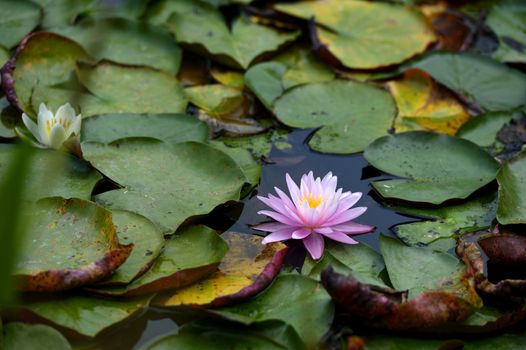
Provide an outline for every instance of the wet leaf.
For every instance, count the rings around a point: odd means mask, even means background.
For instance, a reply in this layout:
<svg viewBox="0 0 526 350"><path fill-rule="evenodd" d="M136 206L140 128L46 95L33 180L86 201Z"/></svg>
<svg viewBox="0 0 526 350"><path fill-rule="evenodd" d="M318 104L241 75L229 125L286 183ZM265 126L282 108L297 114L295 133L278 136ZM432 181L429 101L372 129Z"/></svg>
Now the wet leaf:
<svg viewBox="0 0 526 350"><path fill-rule="evenodd" d="M323 126L312 138L309 142L310 147L317 151L331 153L353 153L363 151L369 143L386 134L392 123L396 110L391 96L386 92L367 84L348 81L335 80L330 82L301 85L283 94L274 104L274 112L280 120L288 126L300 128L311 128Z"/></svg>
<svg viewBox="0 0 526 350"><path fill-rule="evenodd" d="M249 301L235 306L227 307L214 312L228 319L248 324L269 320L280 320L292 326L309 349L319 343L322 337L328 330L332 321L334 311L334 307L328 294L317 282L304 276L288 274L278 276L270 287Z"/></svg>
<svg viewBox="0 0 526 350"><path fill-rule="evenodd" d="M265 106L267 109L271 110L276 99L283 94L284 90L282 82L282 77L285 73L287 68L285 64L277 62L263 62L252 67L245 73L245 81L248 87L258 98Z"/></svg>
<svg viewBox="0 0 526 350"><path fill-rule="evenodd" d="M94 21L84 21L74 26L60 27L51 29L51 31L69 38L81 44L90 55L100 60L105 59L119 63L134 65L144 65L162 70L174 75L178 73L182 57L182 52L170 34L161 29L147 23L131 21L126 19L117 19L113 18Z"/></svg>
<svg viewBox="0 0 526 350"><path fill-rule="evenodd" d="M219 141L213 139L209 144L215 148L221 151L229 156L237 163L239 167L243 172L246 178L246 182L254 186L258 184L261 175L262 167L260 163L254 159L253 155L247 150L240 147L230 147Z"/></svg>
<svg viewBox="0 0 526 350"><path fill-rule="evenodd" d="M41 200L36 206L28 208L25 219L29 224L24 239L24 245L14 272L20 283L19 288L24 291L47 292L64 290L95 282L110 276L130 255L133 245L122 246L118 240L115 227L112 222L111 212L89 201L74 199L51 198L46 200Z"/></svg>
<svg viewBox="0 0 526 350"><path fill-rule="evenodd" d="M518 235L495 235L479 239L478 243L492 263L506 267L515 267L522 266L526 261L526 237Z"/></svg>
<svg viewBox="0 0 526 350"><path fill-rule="evenodd" d="M274 7L282 12L308 20L314 17L316 22L315 33L322 49L322 54L328 54L346 67L360 69L369 69L396 64L424 51L435 39L433 32L428 26L422 14L411 8L397 4L377 3L350 0L342 2L337 0L325 0L314 2L302 2L290 4L278 4Z"/></svg>
<svg viewBox="0 0 526 350"><path fill-rule="evenodd" d="M189 87L185 89L185 92L188 97L190 102L211 115L224 115L232 112L241 105L243 98L242 91L238 90L238 89L219 84L214 84L210 85L206 85Z"/></svg>
<svg viewBox="0 0 526 350"><path fill-rule="evenodd" d="M230 200L238 200L241 187L245 181L245 176L236 163L227 155L209 146L193 142L188 142L171 145L156 141L127 139L110 145L94 143L82 143L83 156L109 178L126 188L103 193L96 196L96 200L108 208L127 210L143 215L155 223L166 234L174 232L187 218L208 213L217 206Z"/></svg>
<svg viewBox="0 0 526 350"><path fill-rule="evenodd" d="M229 250L219 266L217 271L207 278L189 286L163 296L155 303L160 306L169 307L184 305L218 307L249 298L255 295L268 286L279 272L286 252L286 246L278 242L265 245L261 243L263 237L232 232L227 232L221 235L227 242Z"/></svg>
<svg viewBox="0 0 526 350"><path fill-rule="evenodd" d="M90 288L89 292L104 296L114 296L129 297L148 294L185 287L201 279L214 272L228 250L227 244L218 236L216 232L204 226L190 226L165 241L163 250L155 260L151 268L139 278L126 286L114 288Z"/></svg>
<svg viewBox="0 0 526 350"><path fill-rule="evenodd" d="M490 147L495 143L498 131L514 117L515 113L505 112L495 112L493 113L486 113L471 119L463 125L458 131L456 135L457 136L471 141L482 147Z"/></svg>
<svg viewBox="0 0 526 350"><path fill-rule="evenodd" d="M178 42L199 47L199 51L203 51L212 55L214 59L237 68L247 68L254 61L263 54L277 49L284 44L295 39L299 33L278 31L272 28L253 23L248 19L242 16L234 21L230 30L220 12L211 5L197 1L185 0L175 2L165 1L158 4L151 12L149 19L152 23L164 24L176 37Z"/></svg>
<svg viewBox="0 0 526 350"><path fill-rule="evenodd" d="M398 113L394 123L395 132L400 132L416 130L427 130L452 135L469 119L469 115L462 105L446 90L435 83L429 75L421 71L412 69L405 72L402 79L389 82L387 84L396 102L398 109Z"/></svg>
<svg viewBox="0 0 526 350"><path fill-rule="evenodd" d="M9 51L0 45L0 67L4 65L9 59L10 58L10 54Z"/></svg>
<svg viewBox="0 0 526 350"><path fill-rule="evenodd" d="M102 177L99 173L91 168L84 162L70 155L52 150L37 150L34 153L30 167L31 171L30 175L26 177L25 184L27 191L27 199L34 201L47 197L58 196L69 198L77 198L90 199L92 190L96 184ZM19 146L8 144L0 144L0 177L5 176L6 166L11 156ZM49 174L52 170L57 172Z"/></svg>
<svg viewBox="0 0 526 350"><path fill-rule="evenodd" d="M71 25L77 17L93 9L95 5L96 0L33 0L31 1L38 4L44 9L41 27L46 28L57 27Z"/></svg>
<svg viewBox="0 0 526 350"><path fill-rule="evenodd" d="M110 143L122 139L132 137L144 137L153 138L173 144L181 142L190 141L205 142L208 138L208 130L205 124L194 117L182 114L129 114L119 113L117 114L109 114L94 116L83 121L81 132L81 140L85 142L91 142Z"/></svg>
<svg viewBox="0 0 526 350"><path fill-rule="evenodd" d="M239 137L222 137L218 139L230 147L247 149L257 160L263 157L268 157L270 153L273 144L279 149L289 148L292 147L287 141L288 136L286 131L282 129L272 130L265 133L251 136Z"/></svg>
<svg viewBox="0 0 526 350"><path fill-rule="evenodd" d="M499 196L497 214L497 220L502 224L526 224L526 152L523 152L515 158L504 164L497 175L497 179L499 184Z"/></svg>
<svg viewBox="0 0 526 350"><path fill-rule="evenodd" d="M3 326L3 341L2 345L4 350L15 350L24 349L28 350L35 349L45 349L68 350L72 349L66 338L54 329L48 326L38 324L34 325L30 325L22 323L15 322L13 323L9 323Z"/></svg>
<svg viewBox="0 0 526 350"><path fill-rule="evenodd" d="M489 58L469 53L457 53L435 52L413 62L409 66L423 70L430 74L434 79L460 94L486 111L507 111L524 105L526 100L526 75Z"/></svg>
<svg viewBox="0 0 526 350"><path fill-rule="evenodd" d="M469 141L449 136L426 132L416 131L394 135L386 136L376 140L364 151L364 156L370 164L381 170L405 178L373 182L373 186L384 198L395 198L415 202L424 202L436 204L440 204L447 200L455 198L466 198L477 189L489 183L495 178L498 167L497 162L483 150Z"/></svg>
<svg viewBox="0 0 526 350"><path fill-rule="evenodd" d="M17 1L3 0L0 3L0 7L2 10L0 16L0 45L1 45L7 48L11 48L17 45L23 37L29 33L39 24L41 15L40 8L39 6L30 1L20 0Z"/></svg>
<svg viewBox="0 0 526 350"><path fill-rule="evenodd" d="M133 250L125 262L107 279L100 283L104 285L115 285L126 284L145 273L159 256L164 245L164 239L161 233L153 223L141 216L130 212L114 210L112 213L113 222L116 227L116 233L120 243L126 245L133 244Z"/></svg>
<svg viewBox="0 0 526 350"><path fill-rule="evenodd" d="M75 335L81 335L89 337L94 337L102 331L109 327L125 320L143 310L149 303L149 297L139 299L125 300L114 300L75 295L58 295L51 299L28 302L18 306L24 312L21 317L26 320L35 320L50 322L52 326L57 326L64 330Z"/></svg>
<svg viewBox="0 0 526 350"><path fill-rule="evenodd" d="M526 62L526 7L522 1L507 0L506 1L494 2L490 8L486 18L486 24L490 26L497 35L499 40L499 45L498 50L494 53L494 57L501 61L508 62Z"/></svg>

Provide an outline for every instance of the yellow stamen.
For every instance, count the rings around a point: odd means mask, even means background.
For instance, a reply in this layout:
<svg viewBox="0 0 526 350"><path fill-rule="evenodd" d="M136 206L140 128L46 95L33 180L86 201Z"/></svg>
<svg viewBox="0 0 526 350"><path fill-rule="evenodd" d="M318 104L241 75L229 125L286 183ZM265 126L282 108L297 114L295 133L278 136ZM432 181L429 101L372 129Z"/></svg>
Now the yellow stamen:
<svg viewBox="0 0 526 350"><path fill-rule="evenodd" d="M308 204L310 208L315 208L319 206L322 203L323 199L321 195L317 196L313 196L312 192L307 195L303 195L300 200L300 205L302 205L305 200Z"/></svg>

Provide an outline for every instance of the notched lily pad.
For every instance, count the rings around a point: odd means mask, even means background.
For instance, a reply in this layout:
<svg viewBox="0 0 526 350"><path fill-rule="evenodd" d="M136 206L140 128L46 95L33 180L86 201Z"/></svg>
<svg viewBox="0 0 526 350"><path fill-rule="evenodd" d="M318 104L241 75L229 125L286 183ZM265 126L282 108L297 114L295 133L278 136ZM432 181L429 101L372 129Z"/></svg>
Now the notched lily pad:
<svg viewBox="0 0 526 350"><path fill-rule="evenodd" d="M286 246L280 243L273 243L266 245L261 245L262 237L232 232L227 232L221 235L229 245L229 250L216 271L209 277L185 288L163 296L154 304L161 306L168 307L187 305L205 307L221 307L231 303L249 298L258 293L270 284L278 273L280 269L287 251Z"/></svg>
<svg viewBox="0 0 526 350"><path fill-rule="evenodd" d="M96 282L109 276L128 259L134 244L121 245L118 240L112 218L111 212L91 202L79 199L49 198L41 201L25 213L26 219L29 224L24 240L24 244L15 269L15 275L19 281L19 289L25 291L44 292L61 291Z"/></svg>

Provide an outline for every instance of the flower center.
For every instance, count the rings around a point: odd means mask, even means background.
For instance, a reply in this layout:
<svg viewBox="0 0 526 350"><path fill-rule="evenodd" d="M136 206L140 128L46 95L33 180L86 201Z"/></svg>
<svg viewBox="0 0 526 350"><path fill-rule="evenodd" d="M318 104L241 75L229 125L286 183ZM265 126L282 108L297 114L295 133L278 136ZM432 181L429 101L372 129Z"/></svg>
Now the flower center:
<svg viewBox="0 0 526 350"><path fill-rule="evenodd" d="M68 126L69 128L70 120L66 120L64 121L61 119L60 119L53 117L53 118L46 120L45 123L46 131L48 136L50 136L51 131L52 127L56 124L60 124L63 125L64 129L67 131Z"/></svg>
<svg viewBox="0 0 526 350"><path fill-rule="evenodd" d="M307 194L309 195L303 195L300 200L300 205L301 205L305 202L307 202L310 208L315 208L319 206L322 203L323 199L321 195L315 196L311 193Z"/></svg>

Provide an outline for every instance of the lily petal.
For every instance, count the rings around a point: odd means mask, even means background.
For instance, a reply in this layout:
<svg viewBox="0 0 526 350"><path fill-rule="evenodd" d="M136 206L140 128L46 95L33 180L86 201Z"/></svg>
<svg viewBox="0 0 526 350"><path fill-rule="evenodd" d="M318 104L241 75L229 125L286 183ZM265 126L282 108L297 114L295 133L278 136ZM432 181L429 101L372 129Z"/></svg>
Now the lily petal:
<svg viewBox="0 0 526 350"><path fill-rule="evenodd" d="M38 128L37 124L30 118L24 113L22 115L22 120L24 124L31 133L37 140L37 141L41 142Z"/></svg>
<svg viewBox="0 0 526 350"><path fill-rule="evenodd" d="M56 124L52 127L50 135L50 143L49 145L51 148L58 149L62 146L63 143L66 139L66 132L64 128L61 124Z"/></svg>
<svg viewBox="0 0 526 350"><path fill-rule="evenodd" d="M324 248L324 241L323 236L314 233L305 238L303 241L305 247L313 259L317 260L322 256Z"/></svg>
<svg viewBox="0 0 526 350"><path fill-rule="evenodd" d="M305 228L300 228L292 233L292 238L295 239L303 239L310 235L312 231L311 229Z"/></svg>
<svg viewBox="0 0 526 350"><path fill-rule="evenodd" d="M352 221L351 221L341 224L333 226L332 227L333 230L342 232L346 234L358 234L371 232L375 230L375 226L365 225L356 223Z"/></svg>
<svg viewBox="0 0 526 350"><path fill-rule="evenodd" d="M291 238L294 228L285 228L287 229L280 230L272 233L268 235L262 240L262 244L266 244L274 242L287 240Z"/></svg>
<svg viewBox="0 0 526 350"><path fill-rule="evenodd" d="M339 242L347 244L357 244L360 242L356 241L345 234L341 232L333 231L335 232L328 233L323 235L326 237Z"/></svg>

